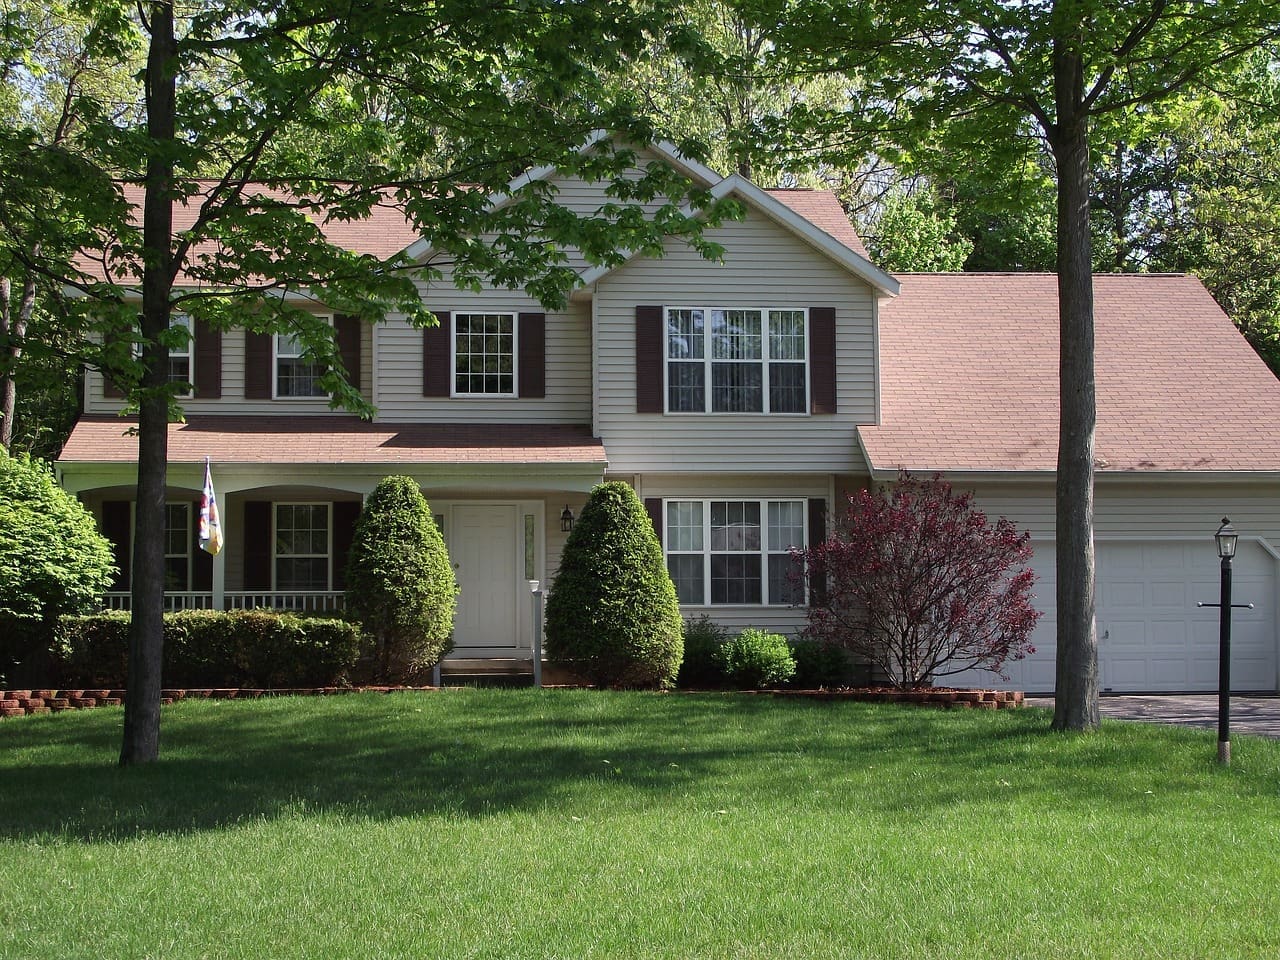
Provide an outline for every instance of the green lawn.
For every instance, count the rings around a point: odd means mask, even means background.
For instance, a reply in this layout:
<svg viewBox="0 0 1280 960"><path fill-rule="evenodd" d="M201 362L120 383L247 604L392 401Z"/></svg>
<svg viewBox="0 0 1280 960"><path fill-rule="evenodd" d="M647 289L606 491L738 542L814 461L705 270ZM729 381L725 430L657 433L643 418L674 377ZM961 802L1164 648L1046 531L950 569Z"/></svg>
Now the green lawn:
<svg viewBox="0 0 1280 960"><path fill-rule="evenodd" d="M1229 771L1213 765L1214 733L1111 723L1093 737L1051 735L1042 711L965 712L740 696L461 690L245 702L183 702L164 710L163 761L150 769L115 768L122 712L111 709L0 721L0 958L407 958L1274 957L1280 954L1280 743L1239 737Z"/></svg>

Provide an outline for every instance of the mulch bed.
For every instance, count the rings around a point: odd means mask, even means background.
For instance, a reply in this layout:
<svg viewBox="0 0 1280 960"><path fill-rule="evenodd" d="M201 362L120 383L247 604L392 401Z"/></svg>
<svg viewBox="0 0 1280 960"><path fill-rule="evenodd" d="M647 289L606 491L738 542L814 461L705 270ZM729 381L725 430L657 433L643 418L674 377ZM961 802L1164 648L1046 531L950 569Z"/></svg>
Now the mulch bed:
<svg viewBox="0 0 1280 960"><path fill-rule="evenodd" d="M766 690L758 693L779 697L912 704L931 707L990 710L1020 708L1025 704L1022 691L962 690L939 688L906 691L889 688L854 688L829 690ZM13 717L124 704L124 689L26 689L0 690L0 717ZM439 689L432 687L369 685L365 686L304 688L187 688L162 690L162 705L185 699L253 699L278 696L319 696L361 692L387 693Z"/></svg>

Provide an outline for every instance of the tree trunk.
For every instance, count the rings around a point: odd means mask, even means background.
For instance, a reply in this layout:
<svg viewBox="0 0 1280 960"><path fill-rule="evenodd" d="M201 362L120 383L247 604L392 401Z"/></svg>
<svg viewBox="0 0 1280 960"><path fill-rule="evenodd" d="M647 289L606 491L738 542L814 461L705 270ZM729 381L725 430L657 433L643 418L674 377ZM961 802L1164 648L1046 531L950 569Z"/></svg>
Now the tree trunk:
<svg viewBox="0 0 1280 960"><path fill-rule="evenodd" d="M144 369L139 396L139 442L128 676L121 766L158 760L164 599L164 532L167 455L168 398L166 392L168 350L157 338L169 325L172 272L172 205L173 167L171 146L176 127L175 72L176 48L172 2L162 0L151 4L151 32L146 77L148 133L152 141L146 171L143 216L144 264L140 329L143 340L142 361Z"/></svg>
<svg viewBox="0 0 1280 960"><path fill-rule="evenodd" d="M1054 730L1088 731L1099 726L1097 644L1094 616L1095 568L1093 537L1093 483L1096 400L1094 369L1094 330L1090 219L1090 176L1087 111L1083 102L1083 62L1077 46L1068 37L1055 43L1054 62L1058 120L1049 136L1057 166L1057 259L1060 333L1060 419L1056 490L1057 649Z"/></svg>
<svg viewBox="0 0 1280 960"><path fill-rule="evenodd" d="M0 373L0 448L7 452L11 450L13 417L16 404L16 393L10 359L13 355L13 348L9 339L11 332L11 280L7 277L0 277L0 340L9 356L0 367L4 372Z"/></svg>

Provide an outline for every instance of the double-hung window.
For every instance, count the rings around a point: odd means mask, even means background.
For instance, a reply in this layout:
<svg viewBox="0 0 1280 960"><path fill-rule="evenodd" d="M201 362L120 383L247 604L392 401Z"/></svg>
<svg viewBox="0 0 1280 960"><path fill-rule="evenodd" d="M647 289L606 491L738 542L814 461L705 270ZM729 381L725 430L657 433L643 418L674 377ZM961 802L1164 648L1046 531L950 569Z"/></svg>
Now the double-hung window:
<svg viewBox="0 0 1280 960"><path fill-rule="evenodd" d="M189 314L175 313L170 316L170 329L179 328L185 330L185 337L168 348L167 382L188 385L188 389L177 391L176 396L183 398L190 398L192 394L189 388L192 383L192 364L193 322ZM135 342L132 347L132 354L135 360L142 357L142 348L140 343Z"/></svg>
<svg viewBox="0 0 1280 960"><path fill-rule="evenodd" d="M193 533L189 502L165 503L164 550L165 578L164 587L165 591L184 592L191 589L191 561Z"/></svg>
<svg viewBox="0 0 1280 960"><path fill-rule="evenodd" d="M791 554L791 549L805 546L805 502L801 500L668 500L665 509L665 542L669 572L682 605L792 605L804 603L805 593L800 564Z"/></svg>
<svg viewBox="0 0 1280 960"><path fill-rule="evenodd" d="M328 590L330 583L330 503L275 503L275 543L274 558L275 590Z"/></svg>
<svg viewBox="0 0 1280 960"><path fill-rule="evenodd" d="M278 398L326 398L330 395L320 384L320 378L327 372L324 365L304 356L303 346L298 338L290 334L277 333L273 337L275 361L274 370L275 389L273 394Z"/></svg>
<svg viewBox="0 0 1280 960"><path fill-rule="evenodd" d="M476 397L514 397L516 393L516 317L514 313L455 313L454 318L454 395Z"/></svg>
<svg viewBox="0 0 1280 960"><path fill-rule="evenodd" d="M687 307L666 308L666 345L667 413L805 413L807 409L807 359L806 310L802 309Z"/></svg>
<svg viewBox="0 0 1280 960"><path fill-rule="evenodd" d="M193 333L191 316L185 314L174 314L171 319L171 327L182 327L187 333L181 344L171 347L168 352L168 380L172 383L192 384L192 353ZM190 389L179 394L179 396L191 397Z"/></svg>

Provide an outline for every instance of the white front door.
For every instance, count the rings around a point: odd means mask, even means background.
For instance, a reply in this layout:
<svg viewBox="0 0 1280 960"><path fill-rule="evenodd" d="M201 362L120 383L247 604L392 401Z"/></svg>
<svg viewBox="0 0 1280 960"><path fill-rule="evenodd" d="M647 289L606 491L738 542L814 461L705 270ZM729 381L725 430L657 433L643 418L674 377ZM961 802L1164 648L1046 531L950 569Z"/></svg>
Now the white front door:
<svg viewBox="0 0 1280 960"><path fill-rule="evenodd" d="M454 629L455 655L494 655L517 648L519 635L516 605L518 598L518 510L515 504L454 504L447 532L450 552L460 589Z"/></svg>

